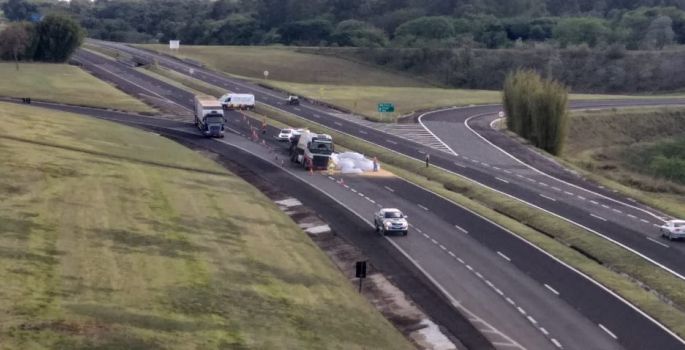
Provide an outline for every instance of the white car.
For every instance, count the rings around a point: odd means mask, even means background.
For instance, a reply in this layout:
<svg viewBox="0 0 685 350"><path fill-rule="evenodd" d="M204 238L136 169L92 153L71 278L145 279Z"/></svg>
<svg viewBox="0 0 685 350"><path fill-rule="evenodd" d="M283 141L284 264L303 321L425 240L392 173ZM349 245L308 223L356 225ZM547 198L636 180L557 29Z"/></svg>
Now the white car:
<svg viewBox="0 0 685 350"><path fill-rule="evenodd" d="M685 220L669 220L661 226L659 228L662 237L665 237L671 240L682 238L685 238Z"/></svg>
<svg viewBox="0 0 685 350"><path fill-rule="evenodd" d="M289 142L293 134L294 130L289 128L285 128L287 129L281 129L277 137L277 140L280 142Z"/></svg>
<svg viewBox="0 0 685 350"><path fill-rule="evenodd" d="M404 236L406 236L408 232L408 224L407 217L400 210L393 208L384 208L374 214L374 223L376 231L385 235L392 233L397 232Z"/></svg>

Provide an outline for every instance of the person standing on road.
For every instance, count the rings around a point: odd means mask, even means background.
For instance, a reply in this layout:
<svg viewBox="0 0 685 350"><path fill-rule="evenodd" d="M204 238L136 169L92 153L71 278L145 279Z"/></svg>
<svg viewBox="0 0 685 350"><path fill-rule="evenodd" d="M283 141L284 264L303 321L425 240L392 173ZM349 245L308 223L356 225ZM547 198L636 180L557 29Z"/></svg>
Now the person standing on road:
<svg viewBox="0 0 685 350"><path fill-rule="evenodd" d="M430 154L428 153L426 153L425 161L425 165L427 169L429 166L430 158Z"/></svg>
<svg viewBox="0 0 685 350"><path fill-rule="evenodd" d="M377 157L374 156L373 159L373 171L376 172L378 171L378 161Z"/></svg>

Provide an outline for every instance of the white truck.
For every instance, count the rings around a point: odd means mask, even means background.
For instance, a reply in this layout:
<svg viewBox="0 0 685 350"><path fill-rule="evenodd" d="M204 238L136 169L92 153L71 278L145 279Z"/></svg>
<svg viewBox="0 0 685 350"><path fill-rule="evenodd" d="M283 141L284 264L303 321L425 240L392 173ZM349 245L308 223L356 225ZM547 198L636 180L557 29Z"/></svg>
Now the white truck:
<svg viewBox="0 0 685 350"><path fill-rule="evenodd" d="M303 130L291 154L291 161L302 164L303 167L308 170L324 170L328 168L330 157L334 150L333 140L332 140L331 136L324 134L317 134L307 130Z"/></svg>
<svg viewBox="0 0 685 350"><path fill-rule="evenodd" d="M232 109L251 110L255 108L255 96L252 94L246 94L228 93L224 95L219 99L224 109Z"/></svg>
<svg viewBox="0 0 685 350"><path fill-rule="evenodd" d="M225 121L224 112L220 102L215 97L199 95L195 97L195 124L204 136L224 138L224 127Z"/></svg>

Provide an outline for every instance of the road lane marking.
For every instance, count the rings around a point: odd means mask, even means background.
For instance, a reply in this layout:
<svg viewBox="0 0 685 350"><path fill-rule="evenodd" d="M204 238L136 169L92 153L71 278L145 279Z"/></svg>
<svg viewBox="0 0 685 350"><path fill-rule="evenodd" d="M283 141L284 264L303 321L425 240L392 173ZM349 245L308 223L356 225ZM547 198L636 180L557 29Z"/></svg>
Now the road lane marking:
<svg viewBox="0 0 685 350"><path fill-rule="evenodd" d="M343 124L339 122L336 121L333 123L341 127L343 126Z"/></svg>
<svg viewBox="0 0 685 350"><path fill-rule="evenodd" d="M502 169L496 166L492 166L493 169L497 170L501 170Z"/></svg>
<svg viewBox="0 0 685 350"><path fill-rule="evenodd" d="M395 191L395 190L387 186L384 186L385 189L389 191L394 193Z"/></svg>
<svg viewBox="0 0 685 350"><path fill-rule="evenodd" d="M557 191L563 191L558 187L553 186L552 189L556 190Z"/></svg>
<svg viewBox="0 0 685 350"><path fill-rule="evenodd" d="M624 213L620 210L613 208L615 209L611 209L615 212L623 214L621 213Z"/></svg>
<svg viewBox="0 0 685 350"><path fill-rule="evenodd" d="M468 264L466 265L467 269L470 269L468 270L473 271L473 268L469 265Z"/></svg>
<svg viewBox="0 0 685 350"><path fill-rule="evenodd" d="M455 226L454 224L455 228L463 232L464 233L468 234L468 231L461 227L455 224Z"/></svg>
<svg viewBox="0 0 685 350"><path fill-rule="evenodd" d="M501 295L499 296L504 296L504 294L501 290L497 288L493 288L497 294Z"/></svg>
<svg viewBox="0 0 685 350"><path fill-rule="evenodd" d="M494 288L496 287L494 285L491 281L487 280L485 281L485 282L489 287Z"/></svg>
<svg viewBox="0 0 685 350"><path fill-rule="evenodd" d="M631 214L627 214L628 217L635 219L637 219L637 217L636 216Z"/></svg>
<svg viewBox="0 0 685 350"><path fill-rule="evenodd" d="M511 259L507 256L501 252L499 251L497 251L498 256L499 255L506 260L510 262L511 262Z"/></svg>
<svg viewBox="0 0 685 350"><path fill-rule="evenodd" d="M328 178L334 181L335 181L335 178L331 176L328 176Z"/></svg>
<svg viewBox="0 0 685 350"><path fill-rule="evenodd" d="M322 118L321 117L321 116L317 114L313 114L314 117L318 119Z"/></svg>
<svg viewBox="0 0 685 350"><path fill-rule="evenodd" d="M362 193L360 192L357 194L361 197L365 197L366 196Z"/></svg>
<svg viewBox="0 0 685 350"><path fill-rule="evenodd" d="M593 217L594 217L598 219L606 222L608 220L602 217L591 213L590 215Z"/></svg>
<svg viewBox="0 0 685 350"><path fill-rule="evenodd" d="M670 246L652 238L653 237L647 237L648 240L652 241L652 242L662 246L666 248L669 248Z"/></svg>
<svg viewBox="0 0 685 350"><path fill-rule="evenodd" d="M574 193L568 191L564 191L565 194L572 196L574 196Z"/></svg>
<svg viewBox="0 0 685 350"><path fill-rule="evenodd" d="M578 195L577 196L578 198L582 200L586 200L586 198L582 196Z"/></svg>
<svg viewBox="0 0 685 350"><path fill-rule="evenodd" d="M466 166L456 162L454 162L455 165L460 167L462 168L466 168Z"/></svg>
<svg viewBox="0 0 685 350"><path fill-rule="evenodd" d="M484 279L483 275L481 273L477 272L475 272L476 276L480 278L480 279Z"/></svg>
<svg viewBox="0 0 685 350"><path fill-rule="evenodd" d="M597 201L591 200L590 199L590 203L597 205L599 204Z"/></svg>
<svg viewBox="0 0 685 350"><path fill-rule="evenodd" d="M539 184L545 187L549 187L549 185L543 182L539 182Z"/></svg>
<svg viewBox="0 0 685 350"><path fill-rule="evenodd" d="M457 258L457 259L460 263L465 264L465 261L458 257Z"/></svg>
<svg viewBox="0 0 685 350"><path fill-rule="evenodd" d="M544 335L548 336L549 334L549 333L544 327L540 327L539 329Z"/></svg>
<svg viewBox="0 0 685 350"><path fill-rule="evenodd" d="M649 223L649 221L644 219L641 219L639 220L645 223Z"/></svg>
<svg viewBox="0 0 685 350"><path fill-rule="evenodd" d="M297 107L294 107L294 110L299 111L301 111L301 109Z"/></svg>
<svg viewBox="0 0 685 350"><path fill-rule="evenodd" d="M519 307L517 307L517 309L521 314L525 315L527 314L525 310L523 308Z"/></svg>
<svg viewBox="0 0 685 350"><path fill-rule="evenodd" d="M533 324L537 325L537 321L532 317L531 316L527 316L527 319Z"/></svg>
<svg viewBox="0 0 685 350"><path fill-rule="evenodd" d="M447 250L447 249L444 245L440 244L439 247L443 250Z"/></svg>
<svg viewBox="0 0 685 350"><path fill-rule="evenodd" d="M509 174L513 173L511 171L507 170L503 170L505 173Z"/></svg>
<svg viewBox="0 0 685 350"><path fill-rule="evenodd" d="M430 236L428 234L422 233L425 238L430 239Z"/></svg>
<svg viewBox="0 0 685 350"><path fill-rule="evenodd" d="M481 162L482 165L486 167L490 167L491 166L487 163L483 162Z"/></svg>
<svg viewBox="0 0 685 350"><path fill-rule="evenodd" d="M603 330L613 338L617 340L618 339L616 335L608 329L608 328L601 324L598 324L601 329Z"/></svg>
<svg viewBox="0 0 685 350"><path fill-rule="evenodd" d="M355 189L353 188L352 188L350 188L351 191L355 193L359 192Z"/></svg>
<svg viewBox="0 0 685 350"><path fill-rule="evenodd" d="M549 285L548 284L544 284L545 287L553 293L558 296L560 293Z"/></svg>
<svg viewBox="0 0 685 350"><path fill-rule="evenodd" d="M557 340L554 338L550 339L550 340L556 347L561 349L562 347L561 343Z"/></svg>
<svg viewBox="0 0 685 350"><path fill-rule="evenodd" d="M543 194L538 194L542 197L549 200L556 202L556 199L553 198L545 195Z"/></svg>
<svg viewBox="0 0 685 350"><path fill-rule="evenodd" d="M604 208L609 209L610 207L608 205L602 204L601 206Z"/></svg>
<svg viewBox="0 0 685 350"><path fill-rule="evenodd" d="M510 182L506 180L498 177L495 177L496 179L500 181L508 184Z"/></svg>
<svg viewBox="0 0 685 350"><path fill-rule="evenodd" d="M507 297L506 296L506 300L509 304L514 305L515 305L515 303L511 298Z"/></svg>
<svg viewBox="0 0 685 350"><path fill-rule="evenodd" d="M368 197L365 197L368 201L374 204L376 203L374 200Z"/></svg>
<svg viewBox="0 0 685 350"><path fill-rule="evenodd" d="M426 211L428 211L430 210L426 207L420 204L418 204L418 206Z"/></svg>
<svg viewBox="0 0 685 350"><path fill-rule="evenodd" d="M394 141L387 139L386 138L386 142L397 145L398 143Z"/></svg>
<svg viewBox="0 0 685 350"><path fill-rule="evenodd" d="M454 252L449 251L448 250L448 254L454 258L457 256L453 253Z"/></svg>
<svg viewBox="0 0 685 350"><path fill-rule="evenodd" d="M438 245L438 243L435 239L431 238L431 240L434 244Z"/></svg>
<svg viewBox="0 0 685 350"><path fill-rule="evenodd" d="M361 130L360 128L359 133L363 134L367 134L369 133L364 130Z"/></svg>
<svg viewBox="0 0 685 350"><path fill-rule="evenodd" d="M522 178L526 178L524 176L520 174L516 174L517 177Z"/></svg>

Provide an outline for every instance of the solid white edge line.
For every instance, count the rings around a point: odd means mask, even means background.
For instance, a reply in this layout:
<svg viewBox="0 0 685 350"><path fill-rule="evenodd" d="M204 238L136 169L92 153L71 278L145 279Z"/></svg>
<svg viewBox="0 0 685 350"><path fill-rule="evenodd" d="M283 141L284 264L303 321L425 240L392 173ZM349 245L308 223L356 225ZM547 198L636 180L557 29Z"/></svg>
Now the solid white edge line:
<svg viewBox="0 0 685 350"><path fill-rule="evenodd" d="M617 340L618 338L615 334L602 324L598 324L599 327L613 338Z"/></svg>
<svg viewBox="0 0 685 350"><path fill-rule="evenodd" d="M477 319L481 323L496 331L498 335L520 348L525 349L517 342L512 339L484 320L479 317L463 305L456 299L429 273L413 258L405 251L393 240L389 236L384 236L385 239L392 245L407 259L451 302L454 307L461 310L469 316ZM278 167L300 181L308 185L329 198L348 211L373 228L374 226L369 220L358 213L326 192L301 178L289 170L281 167L270 160L265 159L251 151L237 145L225 143L226 144L258 157L267 162Z"/></svg>
<svg viewBox="0 0 685 350"><path fill-rule="evenodd" d="M494 113L484 113L482 114L472 116L465 119L464 124L471 132L492 146L505 154L514 160L536 172L540 174L570 186L609 200L616 203L641 211L662 221L666 221L659 216L649 211L627 203L614 199L593 191L557 178L542 171L522 161L491 142L470 127L468 123L471 119L488 115L492 115Z"/></svg>
<svg viewBox="0 0 685 350"><path fill-rule="evenodd" d="M579 270L573 267L515 233L501 226L493 221L438 194L421 187L404 179L402 180L424 190L428 191L464 209L496 226L546 255L581 276L585 278L622 302L659 327L684 345L685 345L685 340L630 302ZM446 169L439 168L479 185L502 194L562 219L568 222L572 223L620 246L678 277L685 280L685 276L681 275L669 268L663 265L627 246L604 235L580 224L527 202L515 197L489 187L474 180L453 172ZM386 237L405 257L412 260L412 262L444 293L444 289L429 275L417 264L414 263L413 259L397 246L395 242ZM421 125L429 131L421 121L422 117L431 113L455 109L470 108L468 107L452 107L425 113L418 118ZM281 109L277 107L270 106L284 112L306 120L322 127L328 127L321 124ZM417 159L379 145L379 147L414 160L421 162ZM368 141L342 131L337 132L360 140L368 143ZM490 142L473 130L471 131L489 143ZM510 155L508 155L528 167L530 166ZM487 106L497 106L500 104L494 104L490 105L480 105L480 107ZM328 196L349 210L351 210L330 196ZM253 154L253 153L233 145L233 146ZM467 127L470 129L467 122L468 118L465 122ZM645 210L649 214L656 217L655 215ZM551 178L555 177L542 173ZM614 199L606 197L608 199L614 201ZM315 188L312 184L306 183ZM581 189L593 193L592 191ZM663 221L664 220L658 217L657 218ZM446 294L452 299L450 295ZM539 170L532 168L537 171Z"/></svg>
<svg viewBox="0 0 685 350"><path fill-rule="evenodd" d="M398 178L401 180L423 190L431 193L436 196L457 206L488 222L504 231L540 252L556 262L584 278L621 302L651 322L678 341L685 346L684 339L654 318L623 297L594 279L588 275L558 258L531 242L488 218L445 197L428 189L422 188L421 186L402 178ZM604 236L595 231L576 223L579 226L602 237ZM681 278L685 279L675 272L665 267L661 267ZM650 261L650 259L638 253L635 253ZM627 247L623 247L631 251L634 251ZM651 261L659 266L661 264ZM555 213L549 213L558 217ZM562 217L566 221L573 222ZM606 237L607 240L614 241L607 237ZM615 242L617 244L622 246L622 244ZM540 208L540 210L547 211ZM461 259L458 260L463 263Z"/></svg>

